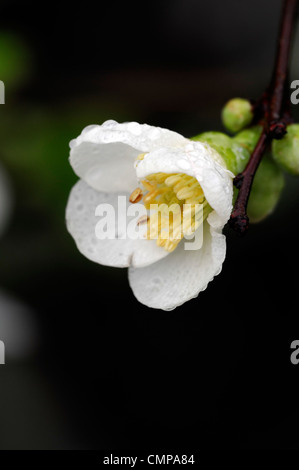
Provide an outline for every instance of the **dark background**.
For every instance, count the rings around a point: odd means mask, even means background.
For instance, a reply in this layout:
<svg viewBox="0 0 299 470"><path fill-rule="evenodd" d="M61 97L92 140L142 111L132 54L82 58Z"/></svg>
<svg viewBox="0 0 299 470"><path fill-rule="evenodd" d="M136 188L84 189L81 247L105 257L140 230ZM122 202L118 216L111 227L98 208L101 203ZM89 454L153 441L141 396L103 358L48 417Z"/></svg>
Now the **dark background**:
<svg viewBox="0 0 299 470"><path fill-rule="evenodd" d="M298 179L288 176L286 186L275 213L258 225L252 225L247 236L241 240L226 227L228 250L222 273L197 298L171 312L149 309L136 301L128 285L126 270L107 268L91 263L80 254L65 228L64 213L69 191L77 179L68 163L68 142L79 134L86 125L110 119L141 122L169 128L189 137L207 130L223 130L220 118L221 107L233 96L257 98L268 84L273 64L281 1L275 0L222 1L170 0L135 2L84 2L80 4L19 2L10 0L0 2L0 77L6 84L6 104L0 108L0 158L10 180L14 205L8 226L0 241L0 338L6 342L6 366L0 366L0 449L7 449L177 449L298 448L298 387L299 367L290 363L290 343L298 337ZM299 79L298 34L292 57L291 80ZM293 105L293 111L298 120L299 110ZM8 303L1 305L1 295ZM16 301L19 313L14 315Z"/></svg>

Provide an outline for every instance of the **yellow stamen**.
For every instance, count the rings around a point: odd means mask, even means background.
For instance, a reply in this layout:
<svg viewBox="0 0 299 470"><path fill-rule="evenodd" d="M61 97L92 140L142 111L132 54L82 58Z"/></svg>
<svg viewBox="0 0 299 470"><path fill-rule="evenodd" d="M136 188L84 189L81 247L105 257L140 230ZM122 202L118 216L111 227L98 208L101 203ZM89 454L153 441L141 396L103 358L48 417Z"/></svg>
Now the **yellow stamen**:
<svg viewBox="0 0 299 470"><path fill-rule="evenodd" d="M146 180L142 180L141 182L143 186L144 186L146 190L150 191L152 190L157 186L151 183Z"/></svg>
<svg viewBox="0 0 299 470"><path fill-rule="evenodd" d="M176 195L177 195L177 198L181 200L193 197L195 192L194 190L188 188L188 187L184 187L178 191Z"/></svg>
<svg viewBox="0 0 299 470"><path fill-rule="evenodd" d="M170 176L165 180L165 184L170 187L173 186L181 180L181 176L179 174L175 174L175 175Z"/></svg>
<svg viewBox="0 0 299 470"><path fill-rule="evenodd" d="M147 239L156 239L156 244L169 252L174 250L185 235L192 235L203 222L207 216L212 210L205 199L204 193L197 179L183 173L169 174L162 172L149 175L141 182L144 188L143 203L146 209L153 209L153 205L156 204L155 209L147 219L145 215L139 219L137 223L139 224L147 222ZM139 202L143 194L141 189L137 188L130 196L130 202ZM143 158L145 154L138 156L139 160Z"/></svg>
<svg viewBox="0 0 299 470"><path fill-rule="evenodd" d="M159 190L153 189L155 190L151 190L145 197L144 195L143 201L144 199L144 204L148 204L149 202L153 202L155 200L156 196L160 195L159 194Z"/></svg>

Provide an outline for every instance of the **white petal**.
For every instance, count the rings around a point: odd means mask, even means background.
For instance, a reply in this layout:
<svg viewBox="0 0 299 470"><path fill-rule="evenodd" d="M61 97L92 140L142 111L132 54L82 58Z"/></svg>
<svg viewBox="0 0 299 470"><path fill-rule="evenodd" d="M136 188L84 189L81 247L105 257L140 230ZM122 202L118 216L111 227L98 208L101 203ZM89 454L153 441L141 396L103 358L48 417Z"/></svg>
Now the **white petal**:
<svg viewBox="0 0 299 470"><path fill-rule="evenodd" d="M105 239L100 240L96 237L95 230L100 218L95 215L96 207L101 204L109 204L115 209L115 217L116 237L120 237L126 233L127 225L134 217L127 217L126 224L124 231L118 223L118 196L122 196L114 193L105 193L96 191L88 186L84 181L80 180L73 188L70 194L66 211L66 215L67 227L74 239L80 252L89 259L100 264L117 267L127 267L131 265L136 267L145 266L163 258L169 254L162 248L157 246L154 240L139 239L133 240L126 238ZM129 206L128 199L130 194L125 194L127 207Z"/></svg>
<svg viewBox="0 0 299 470"><path fill-rule="evenodd" d="M169 130L144 124L139 124L135 122L125 123L121 124L114 121L108 121L101 125L92 125L84 129L79 137L71 142L70 162L77 175L95 189L103 191L132 191L136 182L136 176L134 168L134 162L138 154L148 152L164 146L173 146L182 145L186 142L185 138L178 134Z"/></svg>
<svg viewBox="0 0 299 470"><path fill-rule="evenodd" d="M157 262L147 267L137 269L133 268L129 268L129 281L134 294L139 301L149 307L166 310L171 310L191 299L197 297L198 293L206 289L208 283L221 271L226 251L226 243L225 236L215 230L204 222L203 245L200 250L188 251L184 250L184 241L165 259Z"/></svg>
<svg viewBox="0 0 299 470"><path fill-rule="evenodd" d="M131 192L136 188L137 184L136 173L134 169L134 161L140 152L123 143L100 144L91 142L84 142L72 148L70 155L70 162L76 174L80 177L91 187L100 191L116 192L125 191Z"/></svg>
<svg viewBox="0 0 299 470"><path fill-rule="evenodd" d="M184 173L197 178L205 194L206 199L215 212L211 213L208 219L209 223L216 228L222 228L229 218L232 208L233 183L232 182L233 174L227 170L226 166L220 155L206 143L196 142L189 141L184 147L178 148L162 148L147 154L136 166L136 171L138 179L142 179L150 174L159 172L174 173Z"/></svg>

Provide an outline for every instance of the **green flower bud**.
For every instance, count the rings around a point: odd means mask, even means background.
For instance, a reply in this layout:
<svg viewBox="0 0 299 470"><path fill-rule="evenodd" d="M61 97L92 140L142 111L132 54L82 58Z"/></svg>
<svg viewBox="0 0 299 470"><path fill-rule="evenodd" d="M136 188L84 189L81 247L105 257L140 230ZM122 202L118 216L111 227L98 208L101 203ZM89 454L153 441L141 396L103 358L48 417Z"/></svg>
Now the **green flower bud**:
<svg viewBox="0 0 299 470"><path fill-rule="evenodd" d="M203 142L203 143L207 143L222 156L226 164L227 168L235 174L236 174L236 163L241 157L234 152L232 139L224 133L211 131L212 132L205 132L193 138L192 140ZM236 151L242 150L241 148L237 148Z"/></svg>
<svg viewBox="0 0 299 470"><path fill-rule="evenodd" d="M216 146L220 148L224 148L232 146L231 145L231 141L232 141L231 137L225 134L225 133L214 131L207 131L209 132L204 132L192 138L192 140L196 141L207 142L210 146L214 148Z"/></svg>
<svg viewBox="0 0 299 470"><path fill-rule="evenodd" d="M247 212L251 222L258 222L263 219L273 211L278 201L284 185L284 176L282 171L269 155L265 155L260 164L254 179L248 203ZM258 141L262 131L262 126L256 126L246 129L240 132L232 138L221 132L205 132L193 138L194 141L206 142L220 154L224 160L228 169L236 175L243 171ZM238 194L238 190L234 188L234 203Z"/></svg>
<svg viewBox="0 0 299 470"><path fill-rule="evenodd" d="M262 130L262 126L257 125L246 129L245 129L236 134L232 139L233 141L237 143L243 147L251 154L253 151L260 137Z"/></svg>
<svg viewBox="0 0 299 470"><path fill-rule="evenodd" d="M299 124L292 124L287 127L287 134L280 140L273 140L272 147L273 157L278 164L285 170L294 175L299 175Z"/></svg>
<svg viewBox="0 0 299 470"><path fill-rule="evenodd" d="M249 125L253 119L253 115L251 103L248 100L240 98L235 98L228 101L224 107L222 111L222 121L227 130L233 133L235 133L243 129Z"/></svg>
<svg viewBox="0 0 299 470"><path fill-rule="evenodd" d="M273 212L278 201L282 190L284 186L284 176L282 171L269 155L265 155L262 160L259 166L254 179L247 208L247 212L250 222L258 222L260 221Z"/></svg>
<svg viewBox="0 0 299 470"><path fill-rule="evenodd" d="M255 146L259 138L262 129L260 126L256 126L249 129L244 130L232 138L221 132L205 132L191 139L197 141L206 142L220 154L224 160L229 170L236 175L244 169Z"/></svg>
<svg viewBox="0 0 299 470"><path fill-rule="evenodd" d="M244 130L235 135L232 139L233 147L235 150L235 154L239 156L238 160L236 162L236 170L235 174L242 172L247 164L252 153L260 137L262 130L262 126L254 126Z"/></svg>

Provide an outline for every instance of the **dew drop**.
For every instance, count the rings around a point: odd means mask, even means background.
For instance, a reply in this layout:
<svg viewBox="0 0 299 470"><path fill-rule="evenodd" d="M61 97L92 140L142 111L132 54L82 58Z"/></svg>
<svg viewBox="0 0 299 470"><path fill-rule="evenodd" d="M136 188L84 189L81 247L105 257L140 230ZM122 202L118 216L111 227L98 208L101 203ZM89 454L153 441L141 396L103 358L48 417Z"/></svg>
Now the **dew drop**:
<svg viewBox="0 0 299 470"><path fill-rule="evenodd" d="M110 127L115 125L116 124L118 123L114 120L109 120L105 121L102 125L102 127Z"/></svg>
<svg viewBox="0 0 299 470"><path fill-rule="evenodd" d="M84 128L82 132L82 135L84 135L91 130L97 127L98 127L98 126L94 124L95 125L89 125Z"/></svg>

